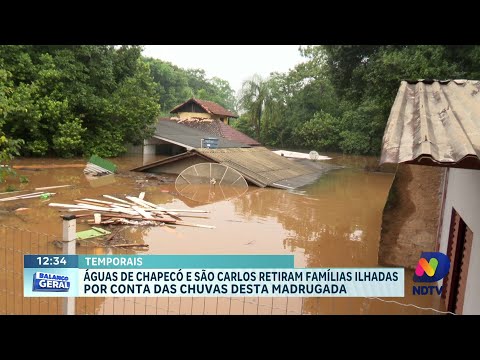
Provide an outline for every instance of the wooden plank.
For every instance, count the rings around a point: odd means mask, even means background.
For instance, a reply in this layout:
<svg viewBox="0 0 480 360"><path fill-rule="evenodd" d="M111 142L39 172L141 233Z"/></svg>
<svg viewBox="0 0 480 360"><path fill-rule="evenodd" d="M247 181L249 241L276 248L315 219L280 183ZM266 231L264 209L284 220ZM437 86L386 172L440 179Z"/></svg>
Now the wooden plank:
<svg viewBox="0 0 480 360"><path fill-rule="evenodd" d="M93 202L82 200L74 200L74 202L78 203L91 205L96 206L101 206L107 209L109 208Z"/></svg>
<svg viewBox="0 0 480 360"><path fill-rule="evenodd" d="M173 217L179 219L177 220L181 220L179 216L175 213L157 205L144 200L141 200L137 198L129 196L127 196L125 197L132 201L133 201L140 205L153 208L153 209L162 211Z"/></svg>
<svg viewBox="0 0 480 360"><path fill-rule="evenodd" d="M111 218L121 218L133 220L144 220L144 218L142 216L138 215L134 216L130 215L112 215L114 214L108 216ZM170 223L176 223L176 220L171 218L153 218L149 220Z"/></svg>
<svg viewBox="0 0 480 360"><path fill-rule="evenodd" d="M43 187L35 188L34 190L38 191L39 190L46 190L58 188L61 188L73 186L74 185L56 185L58 186L53 186Z"/></svg>
<svg viewBox="0 0 480 360"><path fill-rule="evenodd" d="M45 192L34 192L36 193L32 193L20 195L4 198L0 199L0 201L6 201L22 199L30 196L39 195L43 194Z"/></svg>
<svg viewBox="0 0 480 360"><path fill-rule="evenodd" d="M17 190L15 191L5 192L1 192L0 195L12 194L14 193L23 192L32 191L30 190Z"/></svg>
<svg viewBox="0 0 480 360"><path fill-rule="evenodd" d="M37 198L42 196L45 195L51 196L57 194L55 193L50 193L49 192L45 193L36 195L26 196L20 198L20 199L24 199Z"/></svg>
<svg viewBox="0 0 480 360"><path fill-rule="evenodd" d="M131 206L132 205L127 205L119 203L112 202L100 200L87 198L85 198L81 200L87 201L99 203L101 204L105 204L111 206L111 205L123 207L130 208Z"/></svg>
<svg viewBox="0 0 480 360"><path fill-rule="evenodd" d="M149 244L115 244L113 245L108 245L111 247L149 247Z"/></svg>
<svg viewBox="0 0 480 360"><path fill-rule="evenodd" d="M143 217L146 219L148 219L150 220L155 218L150 214L147 212L146 212L141 208L137 206L135 206L131 207Z"/></svg>
<svg viewBox="0 0 480 360"><path fill-rule="evenodd" d="M143 217L136 215L138 216L124 215L109 215L109 217L113 219L118 218L120 218L132 220L136 220L140 221L145 220ZM151 221L155 221L173 224L174 225L177 221L177 220L170 218L152 218Z"/></svg>
<svg viewBox="0 0 480 360"><path fill-rule="evenodd" d="M176 212L195 213L210 213L210 211L206 210L185 209L164 209L160 207L159 207L155 209L145 209L145 211L155 211L157 210L167 212L171 212L176 213Z"/></svg>
<svg viewBox="0 0 480 360"><path fill-rule="evenodd" d="M18 200L22 200L36 198L40 197L45 194L48 194L49 196L57 194L55 193L40 193L42 194L32 195L20 196L8 198L0 199L0 202L13 201Z"/></svg>
<svg viewBox="0 0 480 360"><path fill-rule="evenodd" d="M83 204L82 203L72 206L71 204L69 207L77 208L81 208L91 210L101 211L112 212L126 213L127 214L132 215L136 214L136 212L132 210L124 208L109 208L98 206ZM65 205L63 204L55 204L58 205Z"/></svg>
<svg viewBox="0 0 480 360"><path fill-rule="evenodd" d="M132 205L132 202L130 202L117 198L113 196L107 195L103 195L103 197L108 198L114 200L118 202L124 203L128 205ZM135 205L134 203L133 205Z"/></svg>
<svg viewBox="0 0 480 360"><path fill-rule="evenodd" d="M157 207L153 204L147 202L138 198L130 196L126 196L127 199L143 207L148 207L155 208Z"/></svg>
<svg viewBox="0 0 480 360"><path fill-rule="evenodd" d="M145 196L145 192L141 192L138 197L140 200L143 200Z"/></svg>

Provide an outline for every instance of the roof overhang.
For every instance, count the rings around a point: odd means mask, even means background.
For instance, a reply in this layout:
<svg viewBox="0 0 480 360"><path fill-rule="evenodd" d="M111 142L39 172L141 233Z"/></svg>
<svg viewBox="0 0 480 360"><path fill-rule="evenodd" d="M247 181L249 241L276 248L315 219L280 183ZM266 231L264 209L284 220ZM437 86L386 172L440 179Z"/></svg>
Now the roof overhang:
<svg viewBox="0 0 480 360"><path fill-rule="evenodd" d="M389 163L402 163L446 167L474 169L480 169L480 93L480 82L471 80L459 80L445 81L425 80L414 83L402 81L390 113L383 139L382 152L380 164Z"/></svg>

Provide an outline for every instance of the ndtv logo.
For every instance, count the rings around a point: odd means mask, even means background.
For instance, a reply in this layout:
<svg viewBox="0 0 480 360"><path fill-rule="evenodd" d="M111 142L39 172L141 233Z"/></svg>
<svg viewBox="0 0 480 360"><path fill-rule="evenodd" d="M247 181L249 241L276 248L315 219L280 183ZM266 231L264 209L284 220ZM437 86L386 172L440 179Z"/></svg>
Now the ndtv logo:
<svg viewBox="0 0 480 360"><path fill-rule="evenodd" d="M450 260L445 254L438 252L423 252L418 262L413 278L413 282L436 282L444 278L448 274L450 267ZM412 290L414 295L426 295L428 294L432 295L435 290L438 295L442 294L443 287L433 286L418 286L413 286Z"/></svg>

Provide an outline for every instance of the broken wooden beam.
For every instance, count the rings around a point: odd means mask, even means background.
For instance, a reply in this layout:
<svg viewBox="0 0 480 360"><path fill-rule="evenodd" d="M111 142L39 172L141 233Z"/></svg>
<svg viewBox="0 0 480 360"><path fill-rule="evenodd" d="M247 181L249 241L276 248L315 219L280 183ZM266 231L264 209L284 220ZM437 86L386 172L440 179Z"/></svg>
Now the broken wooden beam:
<svg viewBox="0 0 480 360"><path fill-rule="evenodd" d="M113 196L107 195L103 195L103 197L111 199L131 206L131 205L135 205L135 203L129 202L125 200L120 199Z"/></svg>
<svg viewBox="0 0 480 360"><path fill-rule="evenodd" d="M74 185L58 185L56 186L41 187L33 189L36 191L42 190L46 190L58 188L61 188L73 186Z"/></svg>
<svg viewBox="0 0 480 360"><path fill-rule="evenodd" d="M149 247L149 244L114 244L112 245L108 245L111 247Z"/></svg>
<svg viewBox="0 0 480 360"><path fill-rule="evenodd" d="M145 211L141 208L137 206L133 206L132 209L139 213L143 218L150 220L155 218L147 212Z"/></svg>

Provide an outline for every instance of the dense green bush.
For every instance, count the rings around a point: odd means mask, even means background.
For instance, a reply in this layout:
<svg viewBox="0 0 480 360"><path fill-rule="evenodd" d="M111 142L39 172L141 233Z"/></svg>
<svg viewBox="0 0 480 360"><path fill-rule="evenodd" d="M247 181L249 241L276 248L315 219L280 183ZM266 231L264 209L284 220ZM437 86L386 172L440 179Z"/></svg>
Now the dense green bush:
<svg viewBox="0 0 480 360"><path fill-rule="evenodd" d="M254 136L265 144L307 150L333 150L359 154L376 154L380 152L384 129L401 80L433 79L480 78L480 46L466 45L330 45L326 46L309 46L301 48L301 53L307 60L285 74L274 73L267 79L255 77L245 82L239 103L243 112L242 122L237 125L240 129L248 129L247 123L255 129Z"/></svg>

